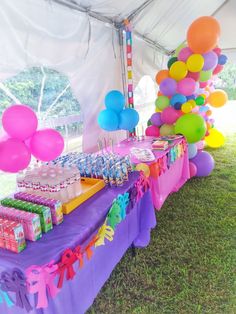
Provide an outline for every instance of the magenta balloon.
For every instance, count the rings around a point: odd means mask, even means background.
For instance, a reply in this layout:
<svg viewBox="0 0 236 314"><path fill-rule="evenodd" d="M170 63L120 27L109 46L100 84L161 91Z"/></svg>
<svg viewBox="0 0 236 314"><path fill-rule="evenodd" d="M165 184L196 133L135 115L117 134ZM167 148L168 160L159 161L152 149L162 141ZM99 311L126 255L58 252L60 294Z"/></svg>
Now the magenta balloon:
<svg viewBox="0 0 236 314"><path fill-rule="evenodd" d="M0 170L4 171L5 172L16 173L21 170L27 168L31 160L31 155L29 150L23 142L17 139L13 139L11 138L4 141L0 142Z"/></svg>
<svg viewBox="0 0 236 314"><path fill-rule="evenodd" d="M179 118L181 113L180 112L179 110L175 110L172 106L168 106L170 107L167 107L162 111L161 116L161 120L166 124L172 124Z"/></svg>
<svg viewBox="0 0 236 314"><path fill-rule="evenodd" d="M167 78L163 80L160 84L160 90L163 95L167 96L171 96L175 94L176 92L177 84L175 80L171 78Z"/></svg>
<svg viewBox="0 0 236 314"><path fill-rule="evenodd" d="M19 104L19 105L15 104L17 105L13 105L5 110L2 117L2 124L5 131L13 138L15 138L23 141L30 137L34 134L37 129L38 124L38 120L36 115L33 110L29 107L28 106Z"/></svg>
<svg viewBox="0 0 236 314"><path fill-rule="evenodd" d="M199 151L197 155L192 159L191 160L196 166L197 167L197 171L196 176L200 177L204 177L209 175L212 171L214 168L214 160L213 158L208 152L204 151Z"/></svg>
<svg viewBox="0 0 236 314"><path fill-rule="evenodd" d="M193 162L189 162L189 166L190 178L191 178L195 176L196 176L197 172L197 168L195 164Z"/></svg>
<svg viewBox="0 0 236 314"><path fill-rule="evenodd" d="M186 96L188 96L194 94L196 87L196 83L194 79L190 78L184 78L178 82L177 88L177 92Z"/></svg>
<svg viewBox="0 0 236 314"><path fill-rule="evenodd" d="M60 133L58 131L51 129L44 129L36 132L33 136L30 141L30 148L32 153L38 160L45 161L50 161L60 156L64 148L64 140Z"/></svg>
<svg viewBox="0 0 236 314"><path fill-rule="evenodd" d="M214 51L210 51L204 54L203 55L204 61L204 65L202 70L206 71L215 68L218 63L218 56Z"/></svg>
<svg viewBox="0 0 236 314"><path fill-rule="evenodd" d="M152 126L148 126L145 131L145 135L147 136L158 137L160 135L159 128L153 125Z"/></svg>
<svg viewBox="0 0 236 314"><path fill-rule="evenodd" d="M163 123L161 119L161 115L158 111L158 113L154 113L151 117L150 120L152 124L152 125L157 126L161 126Z"/></svg>
<svg viewBox="0 0 236 314"><path fill-rule="evenodd" d="M183 48L179 53L178 56L178 60L181 61L186 62L187 60L193 53L189 47L187 47Z"/></svg>

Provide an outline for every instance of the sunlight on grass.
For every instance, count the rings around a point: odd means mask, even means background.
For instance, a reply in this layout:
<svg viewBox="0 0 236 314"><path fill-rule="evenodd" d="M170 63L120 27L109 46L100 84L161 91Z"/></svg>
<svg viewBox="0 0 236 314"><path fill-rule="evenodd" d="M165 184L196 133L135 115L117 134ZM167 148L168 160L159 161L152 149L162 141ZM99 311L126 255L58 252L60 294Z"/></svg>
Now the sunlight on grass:
<svg viewBox="0 0 236 314"><path fill-rule="evenodd" d="M100 293L89 313L152 313L185 314L198 313L227 314L236 313L235 292L235 280L236 252L235 245L236 215L236 136L231 136L224 147L218 150L208 149L214 156L216 163L216 167L211 176L204 178L195 178L191 180L177 193L170 196L161 210L157 215L159 227L152 231L152 237L151 244L145 249L137 250L137 255L134 259L128 252L112 274L110 279Z"/></svg>

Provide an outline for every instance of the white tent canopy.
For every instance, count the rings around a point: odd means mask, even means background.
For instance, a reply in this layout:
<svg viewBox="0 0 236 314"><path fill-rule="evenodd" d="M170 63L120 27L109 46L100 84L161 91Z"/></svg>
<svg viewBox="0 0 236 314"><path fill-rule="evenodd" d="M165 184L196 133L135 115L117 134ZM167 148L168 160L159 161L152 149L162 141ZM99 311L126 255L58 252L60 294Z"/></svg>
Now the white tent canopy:
<svg viewBox="0 0 236 314"><path fill-rule="evenodd" d="M215 15L222 27L221 47L230 52L230 56L235 57L236 40L232 32L235 27L236 1L211 0L207 1L203 0L133 0L127 1L121 0L2 0L0 8L0 80L3 81L25 69L35 66L43 66L58 70L68 76L72 89L80 104L84 126L83 146L85 150L94 150L99 136L103 133L95 122L99 111L104 107L103 100L106 93L112 89L122 90L124 83L122 79L124 71L124 65L122 61L123 50L120 27L123 20L128 17L132 22L134 33L133 45L134 53L133 57L134 79L135 86L144 75L149 75L154 78L156 71L164 66L165 56L169 54L185 39L187 27L193 20L202 15ZM121 131L120 137L125 136Z"/></svg>

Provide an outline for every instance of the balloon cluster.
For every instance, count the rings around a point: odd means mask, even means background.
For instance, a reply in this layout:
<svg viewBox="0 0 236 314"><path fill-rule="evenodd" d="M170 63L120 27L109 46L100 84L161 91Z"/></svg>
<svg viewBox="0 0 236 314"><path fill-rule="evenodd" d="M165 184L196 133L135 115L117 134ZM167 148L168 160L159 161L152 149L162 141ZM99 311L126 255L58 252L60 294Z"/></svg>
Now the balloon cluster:
<svg viewBox="0 0 236 314"><path fill-rule="evenodd" d="M5 110L2 116L2 122L3 128L6 133L0 140L0 171L15 173L28 167L31 160L31 154L40 161L49 161L58 157L62 152L64 148L64 140L60 133L52 129L43 129L37 131L38 123L37 116L31 108L25 105L19 104L21 105L13 105Z"/></svg>
<svg viewBox="0 0 236 314"><path fill-rule="evenodd" d="M212 157L209 153L201 151L204 146L201 141L205 140L210 147L219 147L224 144L224 138L222 134L214 128L214 120L210 117L212 113L209 106L216 107L224 106L228 99L226 93L222 90L215 90L213 86L213 82L217 74L223 69L223 65L227 62L227 57L221 53L221 49L217 45L220 34L220 26L215 18L205 16L197 19L191 24L187 32L187 42L179 46L176 50L174 56L170 58L167 64L168 68L158 72L156 76L156 81L159 86L158 97L155 102L156 108L156 112L151 116L146 131L146 136L162 136L176 134L183 134L186 138L189 144L189 157L191 161L190 165L191 175L206 176L210 174L214 167L214 161Z"/></svg>
<svg viewBox="0 0 236 314"><path fill-rule="evenodd" d="M124 108L125 104L125 97L121 92L116 90L112 90L106 95L105 99L105 103L106 109L101 111L98 116L98 123L101 128L107 131L126 130L131 131L135 128L139 121L139 115L137 111L131 108Z"/></svg>

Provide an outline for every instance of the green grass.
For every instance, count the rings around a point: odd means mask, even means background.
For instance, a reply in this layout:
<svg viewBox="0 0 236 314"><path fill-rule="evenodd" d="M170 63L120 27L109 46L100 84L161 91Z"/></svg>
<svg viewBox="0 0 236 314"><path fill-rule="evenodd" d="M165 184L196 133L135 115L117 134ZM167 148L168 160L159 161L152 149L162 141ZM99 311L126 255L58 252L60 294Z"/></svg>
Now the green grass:
<svg viewBox="0 0 236 314"><path fill-rule="evenodd" d="M177 193L170 196L157 216L158 220L158 228L152 231L152 239L150 245L145 249L138 250L135 258L128 252L114 270L109 280L99 294L89 313L148 313L185 314L196 313L227 314L236 313L235 287L236 271L236 243L235 239L236 229L236 136L229 138L225 146L217 150L208 149L214 156L216 163L215 169L209 177L192 179Z"/></svg>

